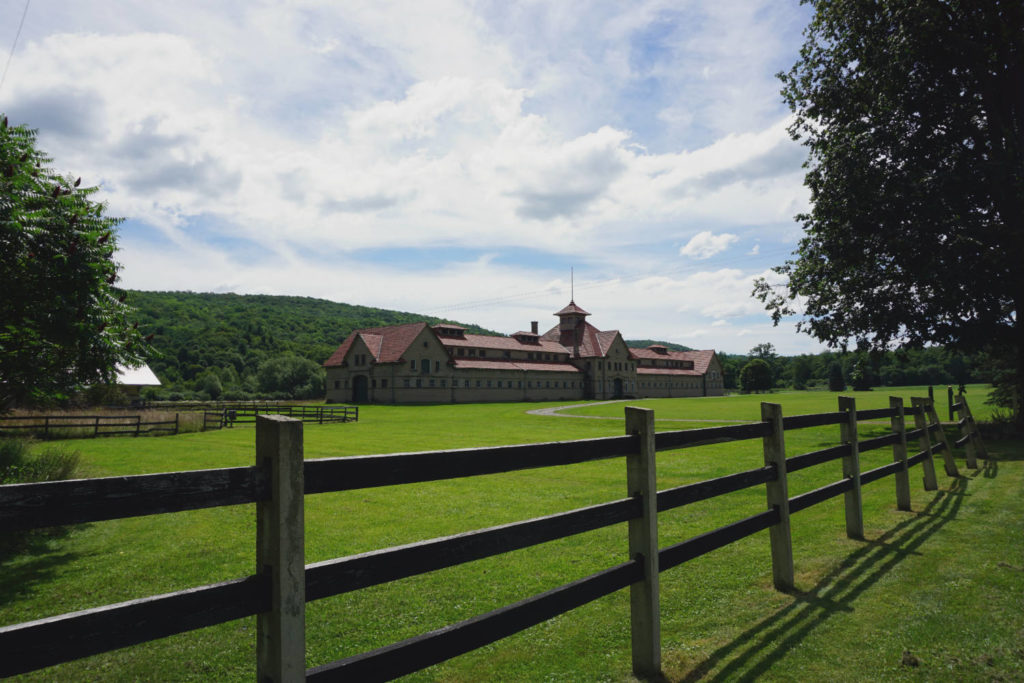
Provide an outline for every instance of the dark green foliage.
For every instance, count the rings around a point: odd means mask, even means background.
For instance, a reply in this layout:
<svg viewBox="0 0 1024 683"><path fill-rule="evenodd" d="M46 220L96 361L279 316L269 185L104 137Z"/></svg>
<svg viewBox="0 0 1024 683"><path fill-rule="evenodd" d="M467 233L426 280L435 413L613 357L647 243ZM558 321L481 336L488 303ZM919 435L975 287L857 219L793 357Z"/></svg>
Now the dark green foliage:
<svg viewBox="0 0 1024 683"><path fill-rule="evenodd" d="M773 377L770 365L764 360L760 358L754 358L745 365L740 374L740 384L744 393L768 391L773 387Z"/></svg>
<svg viewBox="0 0 1024 683"><path fill-rule="evenodd" d="M302 399L321 398L324 394L324 370L321 365L313 361L296 356L282 356L265 361L260 365L257 373L259 389L262 395L277 398L293 398Z"/></svg>
<svg viewBox="0 0 1024 683"><path fill-rule="evenodd" d="M846 390L846 385L840 364L838 362L834 362L829 366L828 381L828 389L835 392Z"/></svg>
<svg viewBox="0 0 1024 683"><path fill-rule="evenodd" d="M0 411L14 404L42 404L56 401L87 385L111 381L116 363L135 366L148 351L122 291L116 288L119 267L114 258L117 238L115 228L123 219L104 216L104 205L91 200L98 187L80 187L81 179L60 175L49 167L52 160L36 148L36 132L24 126L10 126L6 117L0 118L0 287Z"/></svg>
<svg viewBox="0 0 1024 683"><path fill-rule="evenodd" d="M287 296L131 291L129 301L137 308L142 332L155 334L152 343L156 351L148 362L163 384L161 390L149 394L149 398L199 398L215 387L209 373L213 372L219 380L224 399L243 400L261 395L256 372L267 360L295 355L320 366L354 329L423 321L431 323L443 322L438 318L304 297ZM465 325L473 333L494 334L477 326Z"/></svg>
<svg viewBox="0 0 1024 683"><path fill-rule="evenodd" d="M807 146L809 153L805 183L811 191L812 211L799 217L805 232L794 258L776 270L789 279L783 294L761 279L754 291L776 318L794 312L793 299L801 299L801 329L833 347L885 348L936 344L974 351L987 347L1015 358L1018 375L1024 370L1024 327L1020 319L1024 298L1019 262L1024 249L1024 21L1024 4L1017 0L891 0L843 2L811 0L815 11L798 63L782 78L784 98L796 115L789 132Z"/></svg>

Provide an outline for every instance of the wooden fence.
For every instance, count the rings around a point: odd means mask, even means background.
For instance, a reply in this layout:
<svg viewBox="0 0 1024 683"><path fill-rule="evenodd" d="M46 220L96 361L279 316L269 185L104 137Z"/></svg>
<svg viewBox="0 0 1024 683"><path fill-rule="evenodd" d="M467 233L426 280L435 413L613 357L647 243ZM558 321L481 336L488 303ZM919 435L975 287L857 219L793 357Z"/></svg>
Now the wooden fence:
<svg viewBox="0 0 1024 683"><path fill-rule="evenodd" d="M179 416L176 412L174 420L154 421L143 421L141 415L54 415L11 417L0 417L0 435L27 434L45 439L54 438L72 438L128 435L139 436L140 434L161 433L177 434L179 430Z"/></svg>
<svg viewBox="0 0 1024 683"><path fill-rule="evenodd" d="M858 411L852 398L841 397L838 412L784 417L780 405L764 403L759 422L702 429L655 433L653 411L626 407L626 435L577 441L415 453L302 460L302 422L285 416L261 415L257 420L256 466L0 487L0 528L18 530L247 503L257 503L257 575L0 628L0 676L7 676L243 617L257 615L256 653L258 681L391 680L491 643L623 588L630 588L633 670L648 677L661 669L659 573L762 530L768 530L774 585L781 590L794 587L794 561L790 536L791 515L843 494L847 535L863 537L861 487L892 475L898 509L910 510L909 468L922 465L925 490L937 489L933 457L941 453L947 474L958 473L951 448L930 399L914 399L908 410L899 397L890 400L890 408ZM310 669L305 668L305 603L624 522L628 522L629 561L477 617L394 644ZM580 509L423 542L304 565L304 495L567 465L611 458L625 458L629 497ZM705 481L656 492L656 452L722 442L761 438L764 466ZM657 513L761 484L766 487L766 510L673 545L659 547ZM785 458L785 430L840 424L841 442L833 447ZM788 473L841 459L843 478L817 489L790 498L787 486ZM964 397L957 402L963 436L958 442L984 453ZM865 471L860 470L859 453L892 446L893 463ZM857 422L888 419L892 429L883 436L859 441ZM907 439L917 439L919 449L909 456ZM905 414L913 415L915 429L906 429Z"/></svg>
<svg viewBox="0 0 1024 683"><path fill-rule="evenodd" d="M225 408L213 411L203 411L203 431L233 426L237 424L255 424L259 415L275 414L295 418L301 421L321 424L339 422L358 422L358 406L283 405L266 405L262 407L243 404L237 407Z"/></svg>

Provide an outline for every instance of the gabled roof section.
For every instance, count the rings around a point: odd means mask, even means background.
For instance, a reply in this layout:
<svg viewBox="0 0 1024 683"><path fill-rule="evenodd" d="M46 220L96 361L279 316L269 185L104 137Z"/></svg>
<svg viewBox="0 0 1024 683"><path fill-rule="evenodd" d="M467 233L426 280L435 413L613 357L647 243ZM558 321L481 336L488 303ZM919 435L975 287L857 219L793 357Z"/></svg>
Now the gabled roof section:
<svg viewBox="0 0 1024 683"><path fill-rule="evenodd" d="M575 329L579 342L579 357L605 357L616 337L621 335L618 330L601 331L590 323L580 320ZM563 333L568 334L558 324L541 337L542 341L557 343L563 338Z"/></svg>
<svg viewBox="0 0 1024 683"><path fill-rule="evenodd" d="M647 348L629 348L631 355L638 359L654 359L661 360L668 359L693 362L693 373L702 375L706 373L714 354L713 350L682 351L668 350L663 353L652 346Z"/></svg>
<svg viewBox="0 0 1024 683"><path fill-rule="evenodd" d="M360 338L370 351L376 363L391 363L398 362L404 353L420 333L428 327L426 323L420 322L400 325L361 329L353 332L346 339L324 363L324 367L332 367L341 365L356 339Z"/></svg>

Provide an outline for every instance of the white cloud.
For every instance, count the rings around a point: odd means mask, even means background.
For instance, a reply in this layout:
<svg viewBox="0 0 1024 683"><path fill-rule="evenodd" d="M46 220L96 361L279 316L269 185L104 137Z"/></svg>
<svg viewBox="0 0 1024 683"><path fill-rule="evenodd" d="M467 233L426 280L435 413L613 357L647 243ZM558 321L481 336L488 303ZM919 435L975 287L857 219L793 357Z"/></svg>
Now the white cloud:
<svg viewBox="0 0 1024 683"><path fill-rule="evenodd" d="M739 241L739 237L733 234L725 233L715 235L710 231L702 231L689 240L689 242L678 250L681 255L701 260L707 259L726 250L730 245Z"/></svg>
<svg viewBox="0 0 1024 683"><path fill-rule="evenodd" d="M724 348L740 326L761 329L743 316L765 316L750 296L752 274L765 271L799 234L791 218L808 204L801 181L803 149L789 139L774 74L795 57L806 11L765 1L694 2L469 3L458 0L262 3L104 3L82 0L40 21L29 20L2 94L7 113L41 129L41 146L87 184L100 184L111 213L130 217L122 241L125 285L139 288L259 291L316 296L422 312L470 299L503 298L498 310L466 308L466 318L501 329L533 300L516 296L568 286L560 276L575 264L578 280L613 283L591 289L604 321L640 336L667 329L679 341L705 328L707 342ZM730 268L699 270L701 262L754 235L772 247L728 254ZM414 271L391 263L403 257L418 263ZM255 260L232 255L232 244L246 254L266 253ZM681 267L676 251L693 259Z"/></svg>

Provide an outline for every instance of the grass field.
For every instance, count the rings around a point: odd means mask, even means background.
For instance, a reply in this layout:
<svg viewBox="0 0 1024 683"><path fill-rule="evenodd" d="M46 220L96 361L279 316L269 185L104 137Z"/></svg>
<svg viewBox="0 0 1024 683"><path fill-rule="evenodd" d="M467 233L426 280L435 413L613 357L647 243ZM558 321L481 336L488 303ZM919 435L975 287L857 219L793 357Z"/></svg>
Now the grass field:
<svg viewBox="0 0 1024 683"><path fill-rule="evenodd" d="M1021 442L988 444L994 457L972 472L958 459L962 477L948 478L938 465L940 491L924 492L919 467L912 471L913 512L896 511L892 477L864 487L866 541L845 538L841 498L836 498L793 516L793 534L798 590L791 595L773 591L766 531L662 574L662 630L667 680L1019 680L1024 678L1024 463ZM253 573L255 535L253 506L245 505L83 525L38 540L30 550L0 563L0 625L211 583ZM314 666L459 621L626 560L626 526L621 525L307 605L307 665ZM478 478L310 496L306 508L307 563L532 517L624 497L625 464L617 460ZM492 404L460 406L364 406L359 423L304 426L306 458L585 438L623 433L622 420L528 415L539 404ZM419 681L618 681L630 679L628 592L621 591L498 643L409 677ZM254 676L254 619L245 619L36 672L24 680L251 680ZM73 441L91 477L252 464L255 431L250 427L158 438ZM673 420L756 420L761 399L781 403L786 415L836 410L835 393L804 392L712 399L662 399L629 402L655 409L659 430L699 427L705 423ZM759 466L760 440L659 453L659 489ZM764 491L756 488L664 513L659 520L663 547L764 509ZM786 432L789 456L837 443L838 426ZM792 474L791 496L840 478L836 462ZM886 407L889 391L855 393L860 408ZM567 411L621 419L623 403ZM864 470L892 461L887 449L863 454ZM981 388L969 387L969 399L977 417L984 415ZM884 432L880 424L861 426L863 437ZM944 396L936 395L940 417L945 417ZM902 395L924 395L922 390L899 390Z"/></svg>

